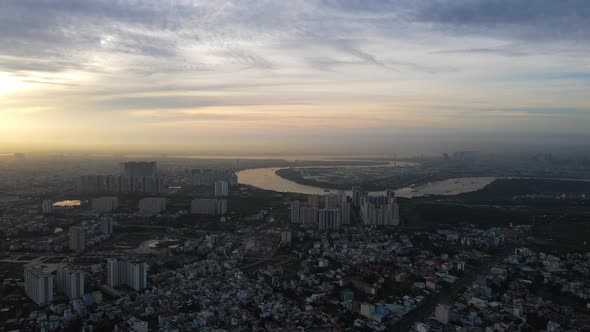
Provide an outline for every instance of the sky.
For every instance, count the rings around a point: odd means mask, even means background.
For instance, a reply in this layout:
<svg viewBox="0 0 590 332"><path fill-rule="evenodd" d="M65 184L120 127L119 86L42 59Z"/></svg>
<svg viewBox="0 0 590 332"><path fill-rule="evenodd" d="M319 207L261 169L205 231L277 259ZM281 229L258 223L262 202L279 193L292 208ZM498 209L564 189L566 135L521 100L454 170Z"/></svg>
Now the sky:
<svg viewBox="0 0 590 332"><path fill-rule="evenodd" d="M71 151L240 153L339 152L358 153L392 152L401 145L432 144L435 148L443 142L469 148L487 144L582 144L590 139L590 0L397 0L306 0L272 1L106 0L78 1L5 0L0 2L0 152Z"/></svg>

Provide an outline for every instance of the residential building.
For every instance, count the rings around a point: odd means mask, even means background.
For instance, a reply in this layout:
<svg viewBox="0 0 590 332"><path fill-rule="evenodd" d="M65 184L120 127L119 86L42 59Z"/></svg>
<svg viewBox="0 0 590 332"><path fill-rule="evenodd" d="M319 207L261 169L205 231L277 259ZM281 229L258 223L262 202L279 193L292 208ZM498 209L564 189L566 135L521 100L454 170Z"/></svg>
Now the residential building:
<svg viewBox="0 0 590 332"><path fill-rule="evenodd" d="M383 225L391 225L395 226L399 225L399 208L395 201L395 193L388 189L386 196L369 196L365 194L361 198L360 214L364 225L380 226Z"/></svg>
<svg viewBox="0 0 590 332"><path fill-rule="evenodd" d="M102 194L106 193L117 194L156 194L165 192L164 181L163 177L153 176L137 176L115 175L85 175L80 177L78 184L78 189L80 193L87 194Z"/></svg>
<svg viewBox="0 0 590 332"><path fill-rule="evenodd" d="M304 225L305 226L317 226L318 222L318 208L306 206L299 208L299 213L300 223Z"/></svg>
<svg viewBox="0 0 590 332"><path fill-rule="evenodd" d="M296 201L291 202L291 209L290 207L291 213L291 223L295 223L298 224L301 222L300 217L300 203L297 199Z"/></svg>
<svg viewBox="0 0 590 332"><path fill-rule="evenodd" d="M52 274L48 271L46 266L24 265L24 286L26 295L34 302L38 305L43 305L50 304L53 300L53 287L54 279Z"/></svg>
<svg viewBox="0 0 590 332"><path fill-rule="evenodd" d="M361 187L357 186L354 186L352 189L352 203L355 208L359 208L361 203L361 197L363 196L363 192Z"/></svg>
<svg viewBox="0 0 590 332"><path fill-rule="evenodd" d="M324 208L329 209L333 209L338 208L340 201L341 201L338 195L333 194L329 194L324 196Z"/></svg>
<svg viewBox="0 0 590 332"><path fill-rule="evenodd" d="M113 232L113 222L112 217L108 216L106 216L101 219L101 232L104 234L112 234Z"/></svg>
<svg viewBox="0 0 590 332"><path fill-rule="evenodd" d="M76 251L80 251L85 249L85 232L83 227L81 226L74 226L69 229L69 248L72 250Z"/></svg>
<svg viewBox="0 0 590 332"><path fill-rule="evenodd" d="M198 198L191 201L191 214L217 215L223 215L227 213L227 199L216 199L202 198Z"/></svg>
<svg viewBox="0 0 590 332"><path fill-rule="evenodd" d="M91 203L92 209L93 210L97 212L101 212L101 213L114 211L118 206L118 198L116 197L102 197L98 198L92 199Z"/></svg>
<svg viewBox="0 0 590 332"><path fill-rule="evenodd" d="M340 207L341 224L344 225L350 225L351 221L351 203L347 202L343 202Z"/></svg>
<svg viewBox="0 0 590 332"><path fill-rule="evenodd" d="M340 211L337 209L320 209L318 212L318 220L319 230L336 230L340 229L341 224L340 215Z"/></svg>
<svg viewBox="0 0 590 332"><path fill-rule="evenodd" d="M229 194L229 185L227 181L221 180L217 180L215 183L215 196L218 197L227 197Z"/></svg>
<svg viewBox="0 0 590 332"><path fill-rule="evenodd" d="M281 231L281 245L284 246L290 246L292 241L292 232L290 231Z"/></svg>
<svg viewBox="0 0 590 332"><path fill-rule="evenodd" d="M66 295L69 299L73 299L80 298L84 295L84 272L77 270L73 270L64 264L60 264L57 268L57 289L59 293Z"/></svg>
<svg viewBox="0 0 590 332"><path fill-rule="evenodd" d="M226 181L230 185L237 185L237 177L236 173L232 170L226 169L195 169L191 171L191 176L192 184L196 186L207 186L214 185L218 181Z"/></svg>
<svg viewBox="0 0 590 332"><path fill-rule="evenodd" d="M107 277L109 286L114 287L125 285L130 287L138 291L146 288L147 284L147 273L148 267L146 262L126 260L118 260L113 258L108 260L107 265Z"/></svg>
<svg viewBox="0 0 590 332"><path fill-rule="evenodd" d="M42 210L43 214L48 214L52 213L53 209L53 201L51 200L44 200L42 204Z"/></svg>

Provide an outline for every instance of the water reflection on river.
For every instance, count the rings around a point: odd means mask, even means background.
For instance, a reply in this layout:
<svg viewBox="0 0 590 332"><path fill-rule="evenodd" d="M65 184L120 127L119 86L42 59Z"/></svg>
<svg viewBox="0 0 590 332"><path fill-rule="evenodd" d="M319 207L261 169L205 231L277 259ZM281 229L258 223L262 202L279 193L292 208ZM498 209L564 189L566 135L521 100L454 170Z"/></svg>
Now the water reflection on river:
<svg viewBox="0 0 590 332"><path fill-rule="evenodd" d="M81 201L79 200L62 200L64 201L59 201L54 203L53 206L60 207L70 207L79 206L81 205Z"/></svg>
<svg viewBox="0 0 590 332"><path fill-rule="evenodd" d="M260 168L258 169L249 169L238 172L238 182L242 184L251 185L263 189L281 192L290 192L308 194L326 194L324 188L317 187L299 184L276 175L275 171L282 168ZM479 190L497 178L493 177L465 177L433 182L418 186L403 188L396 190L396 195L402 197L411 197L427 195L453 195L461 193ZM384 192L371 192L370 194L376 195Z"/></svg>

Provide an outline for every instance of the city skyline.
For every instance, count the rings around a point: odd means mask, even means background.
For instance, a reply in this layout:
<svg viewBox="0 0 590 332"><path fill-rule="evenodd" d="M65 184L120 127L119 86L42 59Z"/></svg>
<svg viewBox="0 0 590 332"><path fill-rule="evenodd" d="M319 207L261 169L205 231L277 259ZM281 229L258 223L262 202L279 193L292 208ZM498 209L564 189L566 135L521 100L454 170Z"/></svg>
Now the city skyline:
<svg viewBox="0 0 590 332"><path fill-rule="evenodd" d="M248 2L162 1L58 1L16 1L0 3L0 152L129 152L196 151L204 153L357 152L390 152L389 145L427 146L444 144L472 148L489 145L564 144L583 144L590 126L590 103L587 96L590 79L589 40L590 4L584 1L333 1Z"/></svg>
<svg viewBox="0 0 590 332"><path fill-rule="evenodd" d="M472 331L590 331L590 0L4 0L0 4L0 331L135 331L396 331L405 332Z"/></svg>

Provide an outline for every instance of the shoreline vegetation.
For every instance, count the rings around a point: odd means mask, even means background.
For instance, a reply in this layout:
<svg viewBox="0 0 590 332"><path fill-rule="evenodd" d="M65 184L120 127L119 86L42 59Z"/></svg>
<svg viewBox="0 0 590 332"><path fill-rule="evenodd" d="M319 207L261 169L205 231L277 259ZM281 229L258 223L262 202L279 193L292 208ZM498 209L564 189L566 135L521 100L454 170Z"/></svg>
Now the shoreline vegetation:
<svg viewBox="0 0 590 332"><path fill-rule="evenodd" d="M287 180L292 181L298 184L330 189L341 190L349 190L354 186L361 186L364 190L371 191L380 191L390 189L394 190L414 185L417 186L431 182L438 181L443 181L451 178L450 174L443 172L438 172L427 175L414 175L410 174L406 175L397 175L390 177L358 183L346 182L339 183L323 182L304 178L299 172L292 167L280 169L275 171L276 175Z"/></svg>

